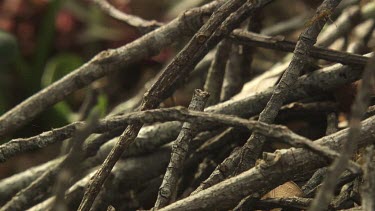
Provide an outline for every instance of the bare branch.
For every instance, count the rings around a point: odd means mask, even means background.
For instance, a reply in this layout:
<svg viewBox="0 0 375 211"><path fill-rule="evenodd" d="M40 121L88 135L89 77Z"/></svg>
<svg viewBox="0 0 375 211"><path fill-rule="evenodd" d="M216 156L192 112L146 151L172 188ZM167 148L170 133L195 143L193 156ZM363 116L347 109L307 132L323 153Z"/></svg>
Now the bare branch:
<svg viewBox="0 0 375 211"><path fill-rule="evenodd" d="M184 161L186 156L189 149L189 144L191 140L194 136L196 132L195 127L196 123L184 123L184 124L179 135L175 141L172 147L172 152L171 159L168 166L162 183L159 189L158 196L154 208L159 209L169 204L171 200L174 201L173 197L177 195L177 184L179 176L183 168ZM195 90L193 97L189 106L189 110L197 111L201 111L204 109L209 93L199 90Z"/></svg>
<svg viewBox="0 0 375 211"><path fill-rule="evenodd" d="M162 211L192 209L211 209L217 207L224 209L229 209L233 207L243 198L250 194L256 194L263 195L276 187L293 178L306 173L306 171L313 171L328 164L325 159L304 149L298 149L292 148L287 150L279 150L275 152L274 160L264 162L245 172L237 176L233 177L202 191L174 203L160 210ZM317 144L321 144L332 149L339 149L348 132L347 128L329 136L324 137L316 141ZM360 146L372 144L374 139L374 134L367 131L374 127L375 121L375 117L372 117L362 122L362 131L358 141Z"/></svg>
<svg viewBox="0 0 375 211"><path fill-rule="evenodd" d="M71 178L77 176L80 170L81 164L85 157L83 146L84 141L91 135L93 130L98 123L99 115L98 111L92 110L84 126L77 131L70 142L72 143L70 151L62 163L61 168L57 174L57 176L55 184L55 188L54 192L56 197L53 206L52 210L69 210L64 200L65 192L69 187Z"/></svg>
<svg viewBox="0 0 375 211"><path fill-rule="evenodd" d="M357 140L360 135L361 129L361 120L366 111L368 106L370 102L370 94L374 83L375 77L375 72L374 68L375 64L375 57L373 56L368 63L363 74L362 83L356 97L355 101L352 106L352 110L351 117L349 125L349 131L347 139L343 145L343 148L339 158L338 157L329 169L322 186L308 211L317 211L326 209L330 201L333 196L333 191L336 184L337 179L342 173L346 168L349 162L350 158L358 146Z"/></svg>
<svg viewBox="0 0 375 211"><path fill-rule="evenodd" d="M151 21L145 20L137 16L127 14L117 9L108 3L107 0L92 0L92 2L93 2L99 6L102 10L112 17L129 25L136 28L138 30L143 34L147 33L156 29L157 28L161 27L163 24L156 21L155 20Z"/></svg>
<svg viewBox="0 0 375 211"><path fill-rule="evenodd" d="M364 173L364 183L362 187L362 204L363 210L375 210L375 200L374 202L375 196L375 162L374 145L367 147L366 152L365 158Z"/></svg>
<svg viewBox="0 0 375 211"><path fill-rule="evenodd" d="M263 47L263 48L279 50L289 52L293 52L296 46L295 42L285 40L283 36L270 37L249 32L242 30L235 30L229 37L234 41L236 41L244 45L255 47ZM361 65L363 66L367 64L368 58L361 55L345 52L338 51L327 49L321 47L311 46L310 56L317 59L322 59L333 62L350 65Z"/></svg>
<svg viewBox="0 0 375 211"><path fill-rule="evenodd" d="M220 101L221 89L223 85L224 78L225 72L226 67L229 56L231 43L229 40L225 39L218 44L216 53L214 58L211 63L211 65L208 71L207 76L204 87L204 90L211 94L207 102L207 106L214 105L218 103Z"/></svg>

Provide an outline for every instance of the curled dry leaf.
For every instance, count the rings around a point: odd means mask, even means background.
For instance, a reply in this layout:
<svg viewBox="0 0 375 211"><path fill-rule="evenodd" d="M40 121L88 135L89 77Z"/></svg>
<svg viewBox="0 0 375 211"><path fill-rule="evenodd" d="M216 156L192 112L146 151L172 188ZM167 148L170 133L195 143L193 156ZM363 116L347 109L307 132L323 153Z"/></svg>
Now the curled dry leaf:
<svg viewBox="0 0 375 211"><path fill-rule="evenodd" d="M277 187L266 194L262 197L262 199L273 198L281 198L296 197L300 197L304 194L303 193L299 186L292 181L289 181ZM276 209L272 209L272 211L280 211L281 209L282 208L278 208Z"/></svg>

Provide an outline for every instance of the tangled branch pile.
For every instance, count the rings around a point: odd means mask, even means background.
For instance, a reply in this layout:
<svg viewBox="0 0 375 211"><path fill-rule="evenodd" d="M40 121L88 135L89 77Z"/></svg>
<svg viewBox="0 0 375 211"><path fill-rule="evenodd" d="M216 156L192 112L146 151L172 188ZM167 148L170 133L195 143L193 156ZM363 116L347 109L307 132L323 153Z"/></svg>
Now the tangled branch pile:
<svg viewBox="0 0 375 211"><path fill-rule="evenodd" d="M375 121L372 99L375 76L375 58L371 50L374 46L375 2L340 0L306 1L316 8L307 22L302 20L307 17L295 17L263 29L261 23L269 19L262 13L277 0L218 0L187 10L173 20L165 24L126 14L116 9L104 0L92 0L95 4L109 15L137 29L143 36L119 48L103 51L82 66L27 99L0 117L0 138L8 137L48 108L64 99L70 94L113 72L126 69L131 65L158 54L160 50L188 40L165 68L132 98L127 99L102 118L92 103L85 103L81 120L28 138L14 138L0 146L0 161L5 162L28 151L38 150L59 142L64 142L65 151L57 158L0 181L0 210L133 210L139 209L172 210L267 210L278 208L285 210L375 210L375 159L374 155ZM165 103L175 92L188 86L196 88L188 109L179 106L166 108ZM296 42L286 40L281 34L296 32L300 33ZM271 55L281 52L289 52L282 60Z"/></svg>

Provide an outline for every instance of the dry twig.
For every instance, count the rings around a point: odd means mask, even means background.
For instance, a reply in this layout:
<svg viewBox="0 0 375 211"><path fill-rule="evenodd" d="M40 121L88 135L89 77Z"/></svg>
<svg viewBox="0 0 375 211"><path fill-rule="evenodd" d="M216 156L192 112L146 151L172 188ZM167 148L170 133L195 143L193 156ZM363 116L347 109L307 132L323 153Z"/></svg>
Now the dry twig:
<svg viewBox="0 0 375 211"><path fill-rule="evenodd" d="M375 57L373 56L368 63L363 74L361 87L358 91L355 101L352 106L352 110L351 117L349 125L349 131L347 139L343 145L343 148L339 158L338 157L329 169L322 186L308 211L313 211L324 210L328 205L333 195L333 190L336 184L337 179L342 173L346 168L349 162L350 158L358 146L357 140L360 135L361 129L361 120L366 111L368 106L370 102L371 91L374 83L375 77L375 72L374 68L375 62Z"/></svg>
<svg viewBox="0 0 375 211"><path fill-rule="evenodd" d="M174 142L172 148L172 152L171 159L168 166L162 183L159 189L158 196L154 208L159 209L167 205L172 201L174 201L177 194L177 185L178 179L183 168L183 166L189 147L189 143L196 133L195 124L188 123L184 123L181 130L180 134ZM209 93L199 90L195 90L193 97L189 106L189 110L197 111L201 111L204 109Z"/></svg>

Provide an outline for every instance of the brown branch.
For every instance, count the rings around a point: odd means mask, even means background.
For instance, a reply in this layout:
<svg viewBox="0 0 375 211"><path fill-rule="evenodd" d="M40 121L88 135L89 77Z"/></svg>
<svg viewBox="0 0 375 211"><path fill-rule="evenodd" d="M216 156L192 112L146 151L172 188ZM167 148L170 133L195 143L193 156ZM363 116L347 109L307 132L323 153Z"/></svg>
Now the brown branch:
<svg viewBox="0 0 375 211"><path fill-rule="evenodd" d="M236 30L229 36L232 40L244 45L254 47L261 47L263 48L279 50L287 52L293 52L296 46L295 42L285 40L285 38L281 36L272 37L249 32L242 30ZM333 50L328 49L321 47L312 46L310 53L311 58L322 59L333 62L350 65L364 65L368 62L368 58L361 55Z"/></svg>
<svg viewBox="0 0 375 211"><path fill-rule="evenodd" d="M326 30L322 33L317 42L317 45L323 47L327 47L330 45L339 38L346 35L347 34L358 24L363 20L360 8L358 5L357 5L346 8L337 19L337 20L325 29Z"/></svg>
<svg viewBox="0 0 375 211"><path fill-rule="evenodd" d="M361 131L361 120L367 109L370 102L371 93L375 78L375 72L374 68L375 62L375 57L373 56L368 63L364 71L362 79L362 83L358 91L355 101L352 106L352 110L349 125L349 131L347 139L344 143L342 151L339 158L338 157L329 169L328 167L328 172L318 193L308 211L313 211L324 210L328 205L333 195L334 188L336 184L337 179L342 173L346 168L350 160L350 158L358 146L357 140L360 135Z"/></svg>
<svg viewBox="0 0 375 211"><path fill-rule="evenodd" d="M72 143L70 151L62 163L61 169L58 171L56 181L54 187L54 192L56 197L53 205L51 210L69 210L64 200L65 191L69 189L70 185L70 180L75 177L79 174L82 162L86 156L83 148L83 144L86 139L92 134L93 130L98 123L99 115L98 111L92 110L89 115L87 121L84 126L77 131L70 142Z"/></svg>
<svg viewBox="0 0 375 211"><path fill-rule="evenodd" d="M292 197L290 198L273 198L263 199L259 201L257 201L255 205L255 209L265 210L276 209L274 208L292 209L296 209L303 210L308 208L312 201L312 199L308 198Z"/></svg>
<svg viewBox="0 0 375 211"><path fill-rule="evenodd" d="M170 161L162 183L159 189L158 195L155 204L154 208L159 209L167 205L172 201L174 201L173 197L175 197L177 193L177 184L179 176L183 168L184 161L186 156L189 149L189 145L190 141L194 136L196 132L195 127L196 123L184 123L184 124L179 135L175 141L172 147L172 153ZM209 93L197 89L194 94L189 106L189 110L197 111L201 111L204 109Z"/></svg>
<svg viewBox="0 0 375 211"><path fill-rule="evenodd" d="M269 123L273 122L285 100L289 93L293 91L293 86L304 68L308 66L311 59L310 56L311 47L316 43L316 39L329 17L329 16L337 6L342 0L325 0L317 10L315 15L311 20L313 21L310 26L303 31L300 36L295 48L292 60L273 92L271 97L263 111L260 113L258 121ZM242 148L240 154L240 158L238 166L236 169L237 174L246 170L253 166L261 153L263 145L265 141L265 137L255 132L250 137ZM326 13L328 16L320 16Z"/></svg>
<svg viewBox="0 0 375 211"><path fill-rule="evenodd" d="M79 156L81 161L84 155L81 150L80 144L91 134L99 115L97 113L96 117L92 117L92 119L84 127L79 129L75 134L72 140L73 142L73 147L69 154L64 158L62 162L57 164L56 166L45 172L36 180L27 187L19 192L8 202L0 209L1 211L8 210L25 210L31 204L38 201L43 198L45 192L50 192L48 191L51 187L50 184L54 181L56 174L59 178L61 183L63 178L60 177L69 175L68 178L65 178L64 184L60 184L57 190L59 194L57 198L61 200L56 203L62 203L61 198L69 186L70 174L73 172L61 172L61 170L66 170L67 166L72 165ZM79 163L75 163L75 168L79 167ZM34 197L37 193L39 197Z"/></svg>
<svg viewBox="0 0 375 211"><path fill-rule="evenodd" d="M311 177L304 185L304 186L301 188L303 192L305 197L311 197L311 194L317 189L318 185L320 185L323 180L323 179L326 174L327 170L326 166L322 168L317 170ZM338 131L338 119L336 113L328 113L327 116L327 122L326 135L330 135Z"/></svg>
<svg viewBox="0 0 375 211"><path fill-rule="evenodd" d="M0 191L0 206L4 205L4 204L12 198L16 193L25 188L39 177L44 173L53 169L60 163L62 159L60 158L61 159L56 159L43 164L39 166L33 167L29 169L19 173L11 176L11 177L3 179L0 182L0 189L3 191Z"/></svg>
<svg viewBox="0 0 375 211"><path fill-rule="evenodd" d="M214 58L211 63L211 65L208 71L204 87L204 90L211 94L207 102L207 106L215 105L216 104L220 102L221 89L223 85L224 77L228 59L230 51L229 51L231 44L230 40L225 39L218 44L216 53Z"/></svg>
<svg viewBox="0 0 375 211"><path fill-rule="evenodd" d="M30 206L41 201L45 195L45 193L49 193L52 191L51 184L53 183L59 169L61 169L62 163L58 163L57 165L52 168L48 171L46 171L39 177L30 184L25 188L20 191L9 201L5 205L1 207L0 211L5 211L9 210L20 211L27 209Z"/></svg>
<svg viewBox="0 0 375 211"><path fill-rule="evenodd" d="M363 175L364 182L362 186L362 204L363 210L375 210L375 152L374 147L373 145L366 148L365 160L364 171L364 177Z"/></svg>
<svg viewBox="0 0 375 211"><path fill-rule="evenodd" d="M170 144L169 146L164 146L158 149L153 152L143 156L139 156L119 161L113 169L111 173L114 177L108 183L112 189L117 189L120 183L122 188L127 189L137 188L137 187L155 177L159 176L164 171L168 164L170 158L171 150ZM92 177L95 172L92 172L84 177L78 181L67 191L65 195L65 199L66 203L70 205L76 205L73 207L78 207L79 199L83 196L85 189L89 183ZM52 197L33 207L31 210L47 210L52 206L53 198ZM157 160L159 162L154 162ZM143 165L138 165L141 163Z"/></svg>
<svg viewBox="0 0 375 211"><path fill-rule="evenodd" d="M236 43L232 43L232 47L227 66L225 73L225 77L221 92L220 101L222 102L228 100L240 91L248 78L252 77L252 72L251 65L253 60L253 56L256 50L254 47L244 46ZM261 11L257 11L254 15L249 18L249 22L247 25L247 30L253 32L259 32L262 26L262 18Z"/></svg>
<svg viewBox="0 0 375 211"><path fill-rule="evenodd" d="M154 20L152 21L145 20L137 16L127 14L117 9L107 2L107 0L92 0L95 4L99 6L100 10L101 9L110 16L133 27L134 27L140 32L143 34L147 33L156 29L157 28L161 27L163 24Z"/></svg>

